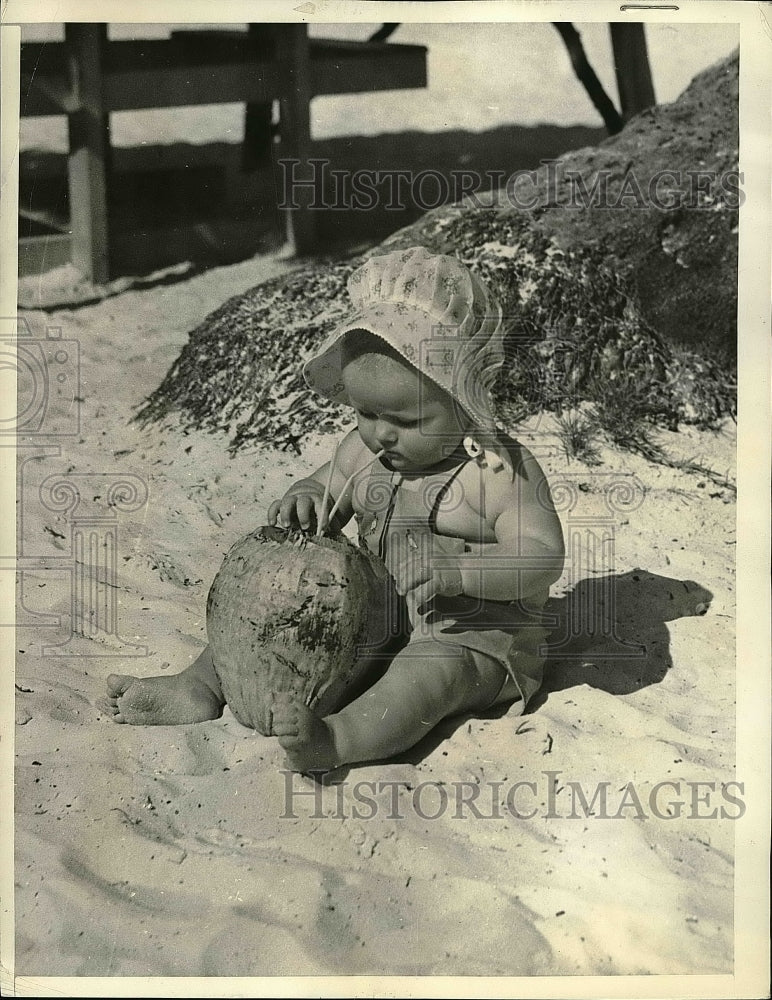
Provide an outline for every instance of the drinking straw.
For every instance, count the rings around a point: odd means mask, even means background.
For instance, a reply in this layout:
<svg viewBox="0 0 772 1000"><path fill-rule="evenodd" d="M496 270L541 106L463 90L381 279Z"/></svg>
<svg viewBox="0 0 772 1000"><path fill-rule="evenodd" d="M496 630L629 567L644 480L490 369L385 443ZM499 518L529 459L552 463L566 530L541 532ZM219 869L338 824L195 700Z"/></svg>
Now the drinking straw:
<svg viewBox="0 0 772 1000"><path fill-rule="evenodd" d="M324 520L324 528L320 530L319 535L321 535L323 530L331 523L332 519L339 508L347 491L357 476L385 454L386 449L382 449L377 453L363 465L352 473L345 482L338 498L333 505L328 515ZM328 487L331 477L331 473L328 479Z"/></svg>
<svg viewBox="0 0 772 1000"><path fill-rule="evenodd" d="M339 440L335 446L326 480L323 496L321 512L318 529L316 537L321 537L329 523L330 518L326 516L326 510L330 495L331 483L334 472L340 444Z"/></svg>

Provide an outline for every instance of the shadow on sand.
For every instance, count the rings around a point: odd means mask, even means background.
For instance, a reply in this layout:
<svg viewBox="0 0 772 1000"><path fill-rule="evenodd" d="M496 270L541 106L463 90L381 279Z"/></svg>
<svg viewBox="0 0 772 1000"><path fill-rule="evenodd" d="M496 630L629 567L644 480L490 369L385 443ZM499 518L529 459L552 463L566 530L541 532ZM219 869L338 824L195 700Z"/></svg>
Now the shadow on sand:
<svg viewBox="0 0 772 1000"><path fill-rule="evenodd" d="M713 597L711 592L695 581L670 578L639 569L599 579L588 578L579 582L571 592L548 603L546 610L557 616L559 624L548 639L549 651L544 673L544 684L529 705L528 712L536 710L548 700L549 694L583 684L614 694L628 694L661 681L673 665L669 649L669 634L666 624L679 618L705 614ZM598 608L598 602L611 602L610 609Z"/></svg>

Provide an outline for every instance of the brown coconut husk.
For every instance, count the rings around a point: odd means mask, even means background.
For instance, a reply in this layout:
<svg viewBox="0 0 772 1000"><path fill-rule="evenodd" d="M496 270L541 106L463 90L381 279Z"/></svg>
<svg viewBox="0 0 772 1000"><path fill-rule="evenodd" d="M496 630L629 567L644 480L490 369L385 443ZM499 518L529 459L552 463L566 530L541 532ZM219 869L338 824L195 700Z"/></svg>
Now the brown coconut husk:
<svg viewBox="0 0 772 1000"><path fill-rule="evenodd" d="M384 563L367 550L354 546L344 537L312 537L271 527L262 527L238 541L226 555L210 589L207 604L207 630L214 666L227 703L239 723L272 736L271 697L285 691L324 716L342 704L351 690L362 683L364 671L373 668L365 655L386 640L384 629L391 601L399 601Z"/></svg>

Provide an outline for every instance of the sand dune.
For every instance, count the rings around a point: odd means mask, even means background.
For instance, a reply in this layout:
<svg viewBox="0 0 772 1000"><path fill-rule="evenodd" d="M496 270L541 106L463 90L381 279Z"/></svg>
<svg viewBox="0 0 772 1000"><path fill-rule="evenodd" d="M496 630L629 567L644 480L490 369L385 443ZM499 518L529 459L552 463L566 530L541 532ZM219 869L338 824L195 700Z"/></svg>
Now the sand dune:
<svg viewBox="0 0 772 1000"><path fill-rule="evenodd" d="M221 719L196 726L137 728L113 725L94 708L109 672L176 672L192 660L205 642L204 607L207 589L224 553L236 538L263 522L269 501L330 451L331 438L318 437L300 457L257 450L228 458L224 437L181 433L172 425L142 429L128 422L134 407L158 383L189 330L224 298L284 266L274 261L257 261L158 288L128 292L76 311L25 314L36 337L50 324L81 342L82 435L62 443L61 455L23 462L23 550L45 564L24 570L17 662L17 974L30 975L601 975L728 973L732 970L734 804L720 790L734 775L734 507L732 491L702 473L670 469L618 451L602 450L602 464L592 469L564 458L547 416L522 431L527 444L538 449L552 478L572 485L576 506L562 517L581 551L555 589L549 608L559 645L532 711L454 720L399 761L350 769L325 788L285 773L277 743L240 726L227 710ZM69 636L69 521L39 501L38 485L47 475L88 473L139 477L148 486L148 503L118 517L118 640L96 633L72 656L41 655L41 646L63 642ZM702 460L721 474L734 466L734 427L716 434L691 430L662 436L673 455ZM576 630L581 601L615 600L616 632ZM608 509L603 484L635 475L642 492L629 511ZM586 557L588 531L611 538L615 554L602 566ZM608 799L583 809L577 788L589 799L602 782Z"/></svg>

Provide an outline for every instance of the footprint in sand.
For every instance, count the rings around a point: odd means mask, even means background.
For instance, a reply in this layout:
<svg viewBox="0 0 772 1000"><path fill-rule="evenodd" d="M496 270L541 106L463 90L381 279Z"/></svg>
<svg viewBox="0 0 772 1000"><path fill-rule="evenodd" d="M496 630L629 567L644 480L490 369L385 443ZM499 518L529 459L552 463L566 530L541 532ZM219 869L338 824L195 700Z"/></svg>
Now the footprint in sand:
<svg viewBox="0 0 772 1000"><path fill-rule="evenodd" d="M196 838L200 843L228 850L235 850L250 846L253 842L252 839L229 831L218 827L211 827L199 833Z"/></svg>
<svg viewBox="0 0 772 1000"><path fill-rule="evenodd" d="M72 724L85 722L91 710L90 702L86 697L65 684L39 683L32 684L19 680L15 686L16 725L25 725L36 716L44 716L53 720Z"/></svg>
<svg viewBox="0 0 772 1000"><path fill-rule="evenodd" d="M15 724L18 726L24 726L33 718L32 714L23 706L17 703L15 710Z"/></svg>

